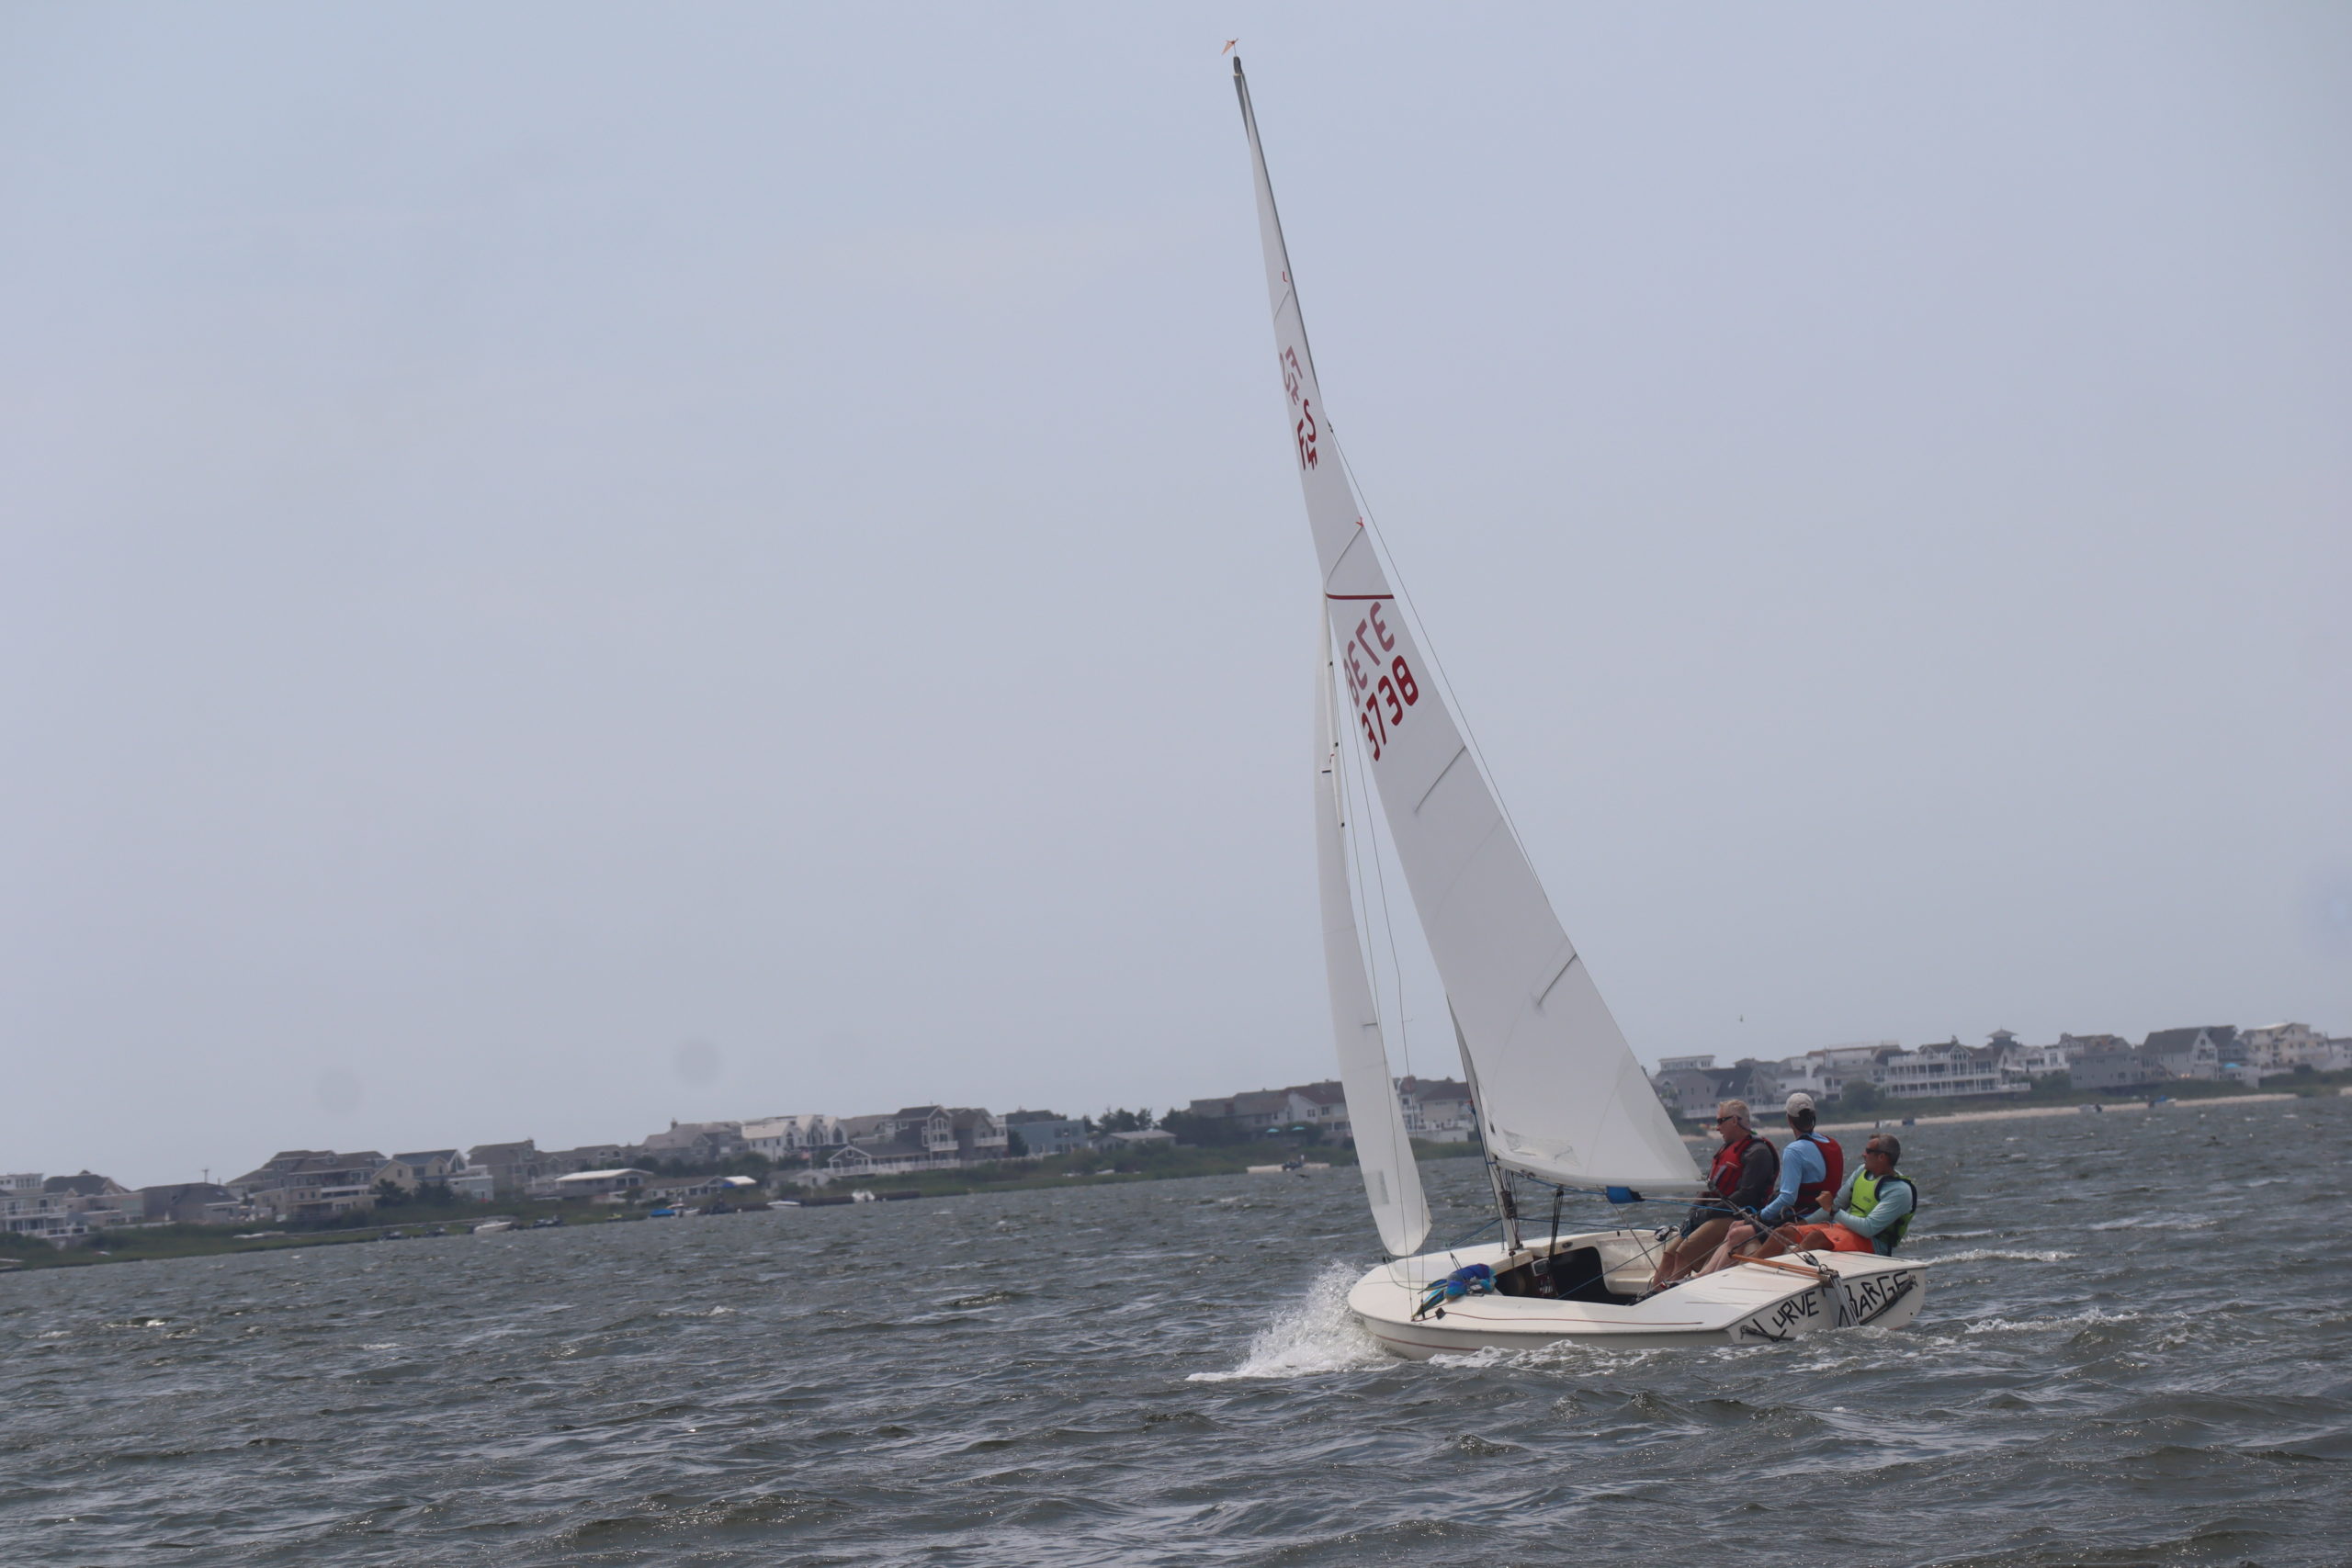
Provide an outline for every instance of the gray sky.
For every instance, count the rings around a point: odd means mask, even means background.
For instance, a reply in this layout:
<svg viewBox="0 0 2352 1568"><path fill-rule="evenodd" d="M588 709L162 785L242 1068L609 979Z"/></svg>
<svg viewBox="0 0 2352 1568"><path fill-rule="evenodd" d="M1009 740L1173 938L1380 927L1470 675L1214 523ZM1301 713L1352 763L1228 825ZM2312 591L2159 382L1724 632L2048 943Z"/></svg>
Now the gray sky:
<svg viewBox="0 0 2352 1568"><path fill-rule="evenodd" d="M946 1102L1152 1105L1331 1072L1310 846L1312 558L1280 412L1243 142L1219 44L1242 37L1331 412L1562 917L1641 1055L2296 1019L2352 1031L2352 14L2336 6L1480 9L1435 21L1427 7L65 7L0 9L0 715L11 744L0 787L0 1168L99 1168L140 1183L242 1170L275 1149L634 1138L675 1118ZM1424 1005L1408 1032L1417 1069L1451 1062Z"/></svg>

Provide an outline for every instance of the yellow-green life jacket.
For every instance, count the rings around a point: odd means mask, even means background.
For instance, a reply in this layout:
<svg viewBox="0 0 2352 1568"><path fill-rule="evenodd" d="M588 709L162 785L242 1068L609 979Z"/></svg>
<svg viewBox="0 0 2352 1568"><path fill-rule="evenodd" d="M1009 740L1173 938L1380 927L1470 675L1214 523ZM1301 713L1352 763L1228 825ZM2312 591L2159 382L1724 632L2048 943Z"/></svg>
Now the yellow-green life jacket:
<svg viewBox="0 0 2352 1568"><path fill-rule="evenodd" d="M1877 1239L1883 1242L1887 1253L1891 1254L1898 1247L1917 1211L1918 1196L1916 1185L1897 1170L1885 1179L1886 1185L1899 1183L1910 1190L1914 1207L1887 1229L1880 1233ZM1867 1216L1874 1208L1880 1196L1881 1181L1864 1169L1854 1177L1850 1195L1851 1209Z"/></svg>

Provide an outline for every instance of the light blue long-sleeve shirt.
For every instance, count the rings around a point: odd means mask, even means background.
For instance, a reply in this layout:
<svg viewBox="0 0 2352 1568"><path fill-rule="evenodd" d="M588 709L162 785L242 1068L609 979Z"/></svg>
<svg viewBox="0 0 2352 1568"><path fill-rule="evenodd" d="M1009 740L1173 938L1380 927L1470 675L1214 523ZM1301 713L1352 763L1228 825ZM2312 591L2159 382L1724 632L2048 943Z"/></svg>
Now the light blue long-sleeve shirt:
<svg viewBox="0 0 2352 1568"><path fill-rule="evenodd" d="M1852 1208L1851 1194L1857 1178L1867 1173L1860 1168L1846 1176L1834 1204L1836 1222L1872 1240L1876 1253L1886 1256L1892 1247L1885 1233L1913 1211L1916 1194L1907 1178L1894 1180L1901 1173L1891 1173L1890 1179L1879 1182L1879 1197L1867 1215Z"/></svg>
<svg viewBox="0 0 2352 1568"><path fill-rule="evenodd" d="M1779 1187L1775 1197L1758 1212L1762 1220L1775 1224L1792 1212L1800 1185L1826 1181L1826 1164L1819 1145L1809 1137L1793 1138L1781 1152Z"/></svg>

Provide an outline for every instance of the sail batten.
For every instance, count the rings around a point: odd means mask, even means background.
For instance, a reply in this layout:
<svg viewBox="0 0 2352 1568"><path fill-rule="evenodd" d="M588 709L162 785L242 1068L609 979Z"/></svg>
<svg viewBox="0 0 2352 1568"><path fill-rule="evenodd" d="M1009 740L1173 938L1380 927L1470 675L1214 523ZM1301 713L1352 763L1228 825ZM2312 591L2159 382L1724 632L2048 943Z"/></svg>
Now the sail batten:
<svg viewBox="0 0 2352 1568"><path fill-rule="evenodd" d="M1566 935L1396 603L1385 566L1367 538L1357 500L1332 441L1248 89L1237 61L1235 74L1250 149L1284 406L1319 567L1331 639L1336 719L1354 733L1476 1076L1481 1127L1494 1158L1507 1167L1556 1184L1679 1190L1697 1185L1691 1161Z"/></svg>

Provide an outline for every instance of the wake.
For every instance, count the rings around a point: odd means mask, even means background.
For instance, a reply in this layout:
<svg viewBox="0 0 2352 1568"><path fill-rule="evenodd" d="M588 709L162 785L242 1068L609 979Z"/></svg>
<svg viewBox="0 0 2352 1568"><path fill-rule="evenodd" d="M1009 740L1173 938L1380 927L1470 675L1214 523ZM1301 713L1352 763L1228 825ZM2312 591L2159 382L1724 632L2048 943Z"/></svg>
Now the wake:
<svg viewBox="0 0 2352 1568"><path fill-rule="evenodd" d="M1191 1373L1186 1381L1210 1382L1254 1379L1281 1379L1363 1369L1388 1363L1389 1359L1350 1313L1344 1303L1357 1273L1344 1264L1327 1263L1299 1301L1282 1310L1255 1336L1241 1363L1231 1371Z"/></svg>

